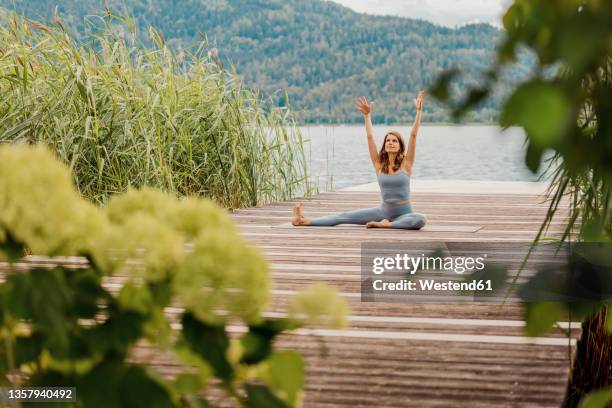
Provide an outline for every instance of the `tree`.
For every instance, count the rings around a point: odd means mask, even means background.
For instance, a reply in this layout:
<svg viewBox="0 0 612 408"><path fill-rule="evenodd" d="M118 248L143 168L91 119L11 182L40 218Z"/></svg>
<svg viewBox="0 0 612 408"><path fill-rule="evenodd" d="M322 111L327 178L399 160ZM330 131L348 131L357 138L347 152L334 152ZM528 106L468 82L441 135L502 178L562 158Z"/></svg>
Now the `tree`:
<svg viewBox="0 0 612 408"><path fill-rule="evenodd" d="M517 61L521 47L526 47L536 55L536 68L529 78L519 83L503 105L500 120L502 126L521 126L526 132L527 149L525 159L527 166L535 173L541 165L541 158L546 149L553 149L556 155L549 163L554 176L550 192L550 207L536 238L537 242L558 210L561 198L568 196L571 203L570 215L561 241L570 240L575 227L580 229L575 239L584 242L612 242L612 123L612 3L595 0L562 0L554 2L543 0L515 0L505 13L503 21L506 32L493 64L486 74L482 84L470 88L465 94L457 95L450 91L450 85L457 81L460 71L447 71L440 76L430 91L440 100L452 107L454 119L458 120L489 97L501 81L501 71ZM563 317L564 310L584 319L566 395L565 406L573 407L589 392L595 389L612 386L612 311L603 303L584 304L566 303L554 308L557 317Z"/></svg>

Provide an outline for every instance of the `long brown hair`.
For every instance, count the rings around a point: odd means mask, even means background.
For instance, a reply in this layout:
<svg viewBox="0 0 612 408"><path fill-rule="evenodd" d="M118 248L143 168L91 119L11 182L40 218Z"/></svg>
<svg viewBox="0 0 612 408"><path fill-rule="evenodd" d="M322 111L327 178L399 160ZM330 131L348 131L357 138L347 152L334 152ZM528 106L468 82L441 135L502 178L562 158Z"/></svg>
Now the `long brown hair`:
<svg viewBox="0 0 612 408"><path fill-rule="evenodd" d="M388 136L391 135L396 136L399 142L400 146L400 150L396 156L393 164L392 169L394 173L398 171L404 158L405 145L402 137L399 132L395 131L390 131L385 135L382 146L379 153L379 159L382 166L382 172L388 174L390 164L389 160L389 156L385 149L386 141Z"/></svg>

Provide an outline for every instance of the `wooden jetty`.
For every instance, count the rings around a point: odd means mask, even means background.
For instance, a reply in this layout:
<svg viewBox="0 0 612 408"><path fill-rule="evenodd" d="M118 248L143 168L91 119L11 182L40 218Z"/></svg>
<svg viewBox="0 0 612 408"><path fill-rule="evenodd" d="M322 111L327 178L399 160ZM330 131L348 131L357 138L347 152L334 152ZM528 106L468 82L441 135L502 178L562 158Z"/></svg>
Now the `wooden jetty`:
<svg viewBox="0 0 612 408"><path fill-rule="evenodd" d="M444 241L502 243L512 241L531 242L548 208L543 196L545 185L540 183L444 181L413 181L412 203L415 211L426 213L429 226L446 226L440 230L411 231L352 227L296 227L284 225L290 220L292 205L302 201L306 216L316 216L379 205L379 188L374 184L354 187L297 200L238 210L232 213L242 235L262 250L270 262L273 282L273 300L267 316L282 316L286 311L287 301L299 290L312 283L325 282L335 287L350 305L349 328L342 330L319 328L303 329L281 336L276 347L299 350L306 360L305 408L346 407L507 407L523 406L558 407L563 399L573 347L579 332L579 325L562 322L560 328L571 334L570 339L560 329L542 338L524 337L523 309L519 303L417 301L391 302L360 302L360 254L362 242L405 243ZM182 368L169 356L143 344L137 347L132 360L153 365L163 376L174 377ZM547 235L558 235L563 227L562 217L568 213L560 211L560 220L554 221ZM104 285L115 292L124 278L113 275ZM213 390L214 406L232 406L230 401ZM174 322L182 309L170 306L166 311ZM30 257L24 262L31 265L48 262L38 257ZM75 259L67 263L84 264L84 259Z"/></svg>
<svg viewBox="0 0 612 408"><path fill-rule="evenodd" d="M362 241L375 242L470 241L475 242L532 241L548 209L543 194L547 185L543 183L447 181L414 181L412 199L414 210L426 214L430 226L480 226L478 232L434 231L407 231L350 227L278 227L289 220L292 204L303 202L305 216L316 216L379 205L380 194L376 184L353 187L308 198L234 211L233 217L240 226L241 234L262 249L271 263L274 286L274 300L271 312L282 313L287 300L296 291L314 282L325 282L336 287L351 306L350 327L345 330L312 330L284 336L277 345L297 349L306 356L307 370L304 407L503 407L522 406L559 407L564 395L572 350L579 332L579 325L563 324L572 333L571 340L559 330L543 338L527 338L523 332L523 309L519 303L461 302L360 302L360 246ZM561 210L560 218L553 223L547 235L558 235L563 227ZM321 344L325 345L325 353L321 353Z"/></svg>

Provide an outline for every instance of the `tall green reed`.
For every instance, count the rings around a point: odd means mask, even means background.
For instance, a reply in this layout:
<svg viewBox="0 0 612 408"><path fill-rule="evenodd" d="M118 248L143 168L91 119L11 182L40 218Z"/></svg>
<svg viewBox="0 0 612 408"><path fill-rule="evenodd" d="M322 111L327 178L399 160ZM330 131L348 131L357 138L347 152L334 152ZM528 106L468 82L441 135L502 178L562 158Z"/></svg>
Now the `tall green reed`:
<svg viewBox="0 0 612 408"><path fill-rule="evenodd" d="M131 21L107 13L101 20L97 33L82 43L71 35L58 18L44 25L12 14L0 16L0 143L13 142L43 143L54 149L59 157L69 164L76 183L82 194L98 203L105 203L110 195L131 187L152 186L181 195L198 195L210 197L227 208L257 205L313 192L313 187L308 181L301 134L290 112L267 104L257 91L245 87L234 70L227 72L207 55L207 43L203 42L192 51L171 49L160 33L151 28L146 46L141 43Z"/></svg>

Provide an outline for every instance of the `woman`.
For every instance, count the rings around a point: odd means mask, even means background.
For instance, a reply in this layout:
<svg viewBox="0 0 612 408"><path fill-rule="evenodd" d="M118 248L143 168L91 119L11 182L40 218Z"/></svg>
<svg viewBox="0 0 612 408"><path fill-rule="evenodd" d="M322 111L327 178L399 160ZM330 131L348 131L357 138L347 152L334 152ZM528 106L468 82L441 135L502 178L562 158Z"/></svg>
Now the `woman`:
<svg viewBox="0 0 612 408"><path fill-rule="evenodd" d="M410 178L415 158L416 139L421 117L424 92L420 90L418 97L414 100L417 111L407 148L399 132L392 131L386 134L380 152L378 152L375 144L371 119L371 105L364 96L358 100L358 108L364 116L369 151L371 159L375 169L383 200L380 206L311 219L306 218L301 211L302 203L294 206L292 224L296 226L334 226L340 224L364 224L369 228L385 228L420 229L426 224L426 217L422 214L413 212L409 201L410 187Z"/></svg>

